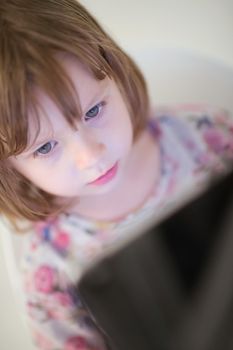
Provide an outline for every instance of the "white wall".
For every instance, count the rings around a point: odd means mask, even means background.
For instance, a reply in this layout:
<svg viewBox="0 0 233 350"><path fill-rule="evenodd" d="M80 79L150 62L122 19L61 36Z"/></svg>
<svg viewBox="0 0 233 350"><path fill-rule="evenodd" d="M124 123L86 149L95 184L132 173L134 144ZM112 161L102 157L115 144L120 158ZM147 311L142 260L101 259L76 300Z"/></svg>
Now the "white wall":
<svg viewBox="0 0 233 350"><path fill-rule="evenodd" d="M179 47L188 49L217 59L233 68L233 0L145 0L141 1L129 0L82 0L81 2L86 5L120 44L129 51L136 49L134 48L142 49L150 47ZM6 350L16 350L21 349L28 350L32 349L21 321L15 309L15 305L10 288L2 255L2 247L0 247L0 288L1 294L0 305L1 309L0 318L0 339L1 349Z"/></svg>
<svg viewBox="0 0 233 350"><path fill-rule="evenodd" d="M203 54L211 56L233 65L233 0L145 0L141 1L129 0L82 0L81 2L95 15L125 48L137 47L141 48L150 47L168 47L175 46L195 50Z"/></svg>

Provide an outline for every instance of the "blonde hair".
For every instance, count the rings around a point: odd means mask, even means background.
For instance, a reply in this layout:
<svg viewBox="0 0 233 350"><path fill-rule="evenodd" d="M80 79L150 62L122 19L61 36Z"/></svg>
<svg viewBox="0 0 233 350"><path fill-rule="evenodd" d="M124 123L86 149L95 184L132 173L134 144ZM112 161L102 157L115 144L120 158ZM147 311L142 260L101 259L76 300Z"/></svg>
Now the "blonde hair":
<svg viewBox="0 0 233 350"><path fill-rule="evenodd" d="M131 58L108 36L97 22L80 3L74 0L1 0L0 5L0 211L6 215L13 221L17 218L25 218L31 221L35 221L56 213L60 210L55 197L39 189L9 165L8 157L19 154L26 148L28 140L28 112L30 108L37 112L38 105L32 87L38 86L55 102L68 122L72 125L80 112L78 101L73 86L64 69L56 58L56 54L62 52L73 55L93 73L96 78L101 80L108 76L115 80L128 107L134 128L134 133L136 137L145 126L149 107L147 89L143 76ZM37 120L39 126L39 116L36 112Z"/></svg>

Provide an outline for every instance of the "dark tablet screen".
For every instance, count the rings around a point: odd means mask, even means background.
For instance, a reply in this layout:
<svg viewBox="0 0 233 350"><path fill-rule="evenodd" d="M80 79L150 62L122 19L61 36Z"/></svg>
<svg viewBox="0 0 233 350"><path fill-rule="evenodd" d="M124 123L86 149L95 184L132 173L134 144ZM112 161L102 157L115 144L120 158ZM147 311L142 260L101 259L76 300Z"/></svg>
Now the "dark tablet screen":
<svg viewBox="0 0 233 350"><path fill-rule="evenodd" d="M228 349L228 339L224 331L227 327L222 321L210 332L206 341L207 331L202 336L203 340L196 348L193 344L191 332L188 340L189 330L185 331L186 338L183 342L182 337L187 323L194 324L198 329L198 323L205 322L202 315L199 322L192 319L198 319L198 315L192 316L187 310L197 303L197 310L201 301L195 299L204 284L203 280L208 272L209 265L216 263L213 256L218 256L218 247L229 231L229 215L233 217L232 205L233 201L233 173L231 172L219 180L206 191L164 220L160 223L151 227L111 255L104 258L86 272L80 281L77 288L87 306L100 326L107 335L111 349L127 350L148 349L168 350L189 348L201 350L213 349ZM217 335L221 341L219 346L215 338ZM233 237L233 221L230 229ZM222 339L226 339L224 347ZM219 261L225 258L220 256ZM217 313L215 317L221 318Z"/></svg>

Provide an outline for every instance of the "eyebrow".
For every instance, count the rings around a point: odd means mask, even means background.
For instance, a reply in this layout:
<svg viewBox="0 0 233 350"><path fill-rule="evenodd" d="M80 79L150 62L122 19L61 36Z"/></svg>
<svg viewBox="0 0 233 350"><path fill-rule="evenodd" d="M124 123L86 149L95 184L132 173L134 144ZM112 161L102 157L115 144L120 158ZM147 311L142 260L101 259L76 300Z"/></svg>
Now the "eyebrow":
<svg viewBox="0 0 233 350"><path fill-rule="evenodd" d="M109 88L107 83L105 83L103 87L100 87L101 91L99 89L94 95L91 99L86 105L83 109L82 111L83 115L84 113L89 111L97 101L100 98L105 96L109 92L110 88Z"/></svg>

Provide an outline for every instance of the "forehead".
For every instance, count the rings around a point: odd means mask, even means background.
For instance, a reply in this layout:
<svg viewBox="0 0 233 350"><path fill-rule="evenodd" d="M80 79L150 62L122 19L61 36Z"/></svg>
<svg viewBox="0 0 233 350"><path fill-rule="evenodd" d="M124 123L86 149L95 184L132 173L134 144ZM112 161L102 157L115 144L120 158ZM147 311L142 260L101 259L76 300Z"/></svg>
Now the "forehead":
<svg viewBox="0 0 233 350"><path fill-rule="evenodd" d="M69 54L60 54L57 58L59 62L65 69L74 86L76 91L79 98L82 109L85 109L85 106L88 104L90 97L104 89L108 87L111 82L110 78L106 76L104 79L100 80L96 79L91 71L89 70L73 56Z"/></svg>
<svg viewBox="0 0 233 350"><path fill-rule="evenodd" d="M111 94L112 88L115 84L108 76L101 80L96 79L92 72L90 71L74 57L67 54L57 56L58 61L62 65L66 72L74 87L78 102L81 109L81 113L87 112L88 108L94 107L92 104L97 103L99 98L106 94ZM56 126L58 128L65 124L66 120L57 106L50 97L39 88L34 88L34 95L36 96L37 106L36 110L37 116L36 118L34 111L29 112L29 144L33 143L38 134L41 134L49 136L52 128L55 133Z"/></svg>

